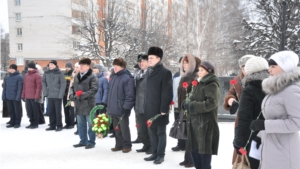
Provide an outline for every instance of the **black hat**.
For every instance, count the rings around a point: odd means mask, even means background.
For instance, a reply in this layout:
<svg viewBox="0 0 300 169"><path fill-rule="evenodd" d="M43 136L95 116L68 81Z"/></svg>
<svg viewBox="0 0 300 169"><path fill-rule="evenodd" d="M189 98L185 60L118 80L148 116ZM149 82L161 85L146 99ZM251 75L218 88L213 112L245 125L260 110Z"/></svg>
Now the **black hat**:
<svg viewBox="0 0 300 169"><path fill-rule="evenodd" d="M200 65L200 67L204 68L206 71L210 73L214 73L215 72L214 68L215 70L214 64L212 62L208 61L202 61Z"/></svg>
<svg viewBox="0 0 300 169"><path fill-rule="evenodd" d="M148 62L148 55L141 55L139 59L139 61L143 60L147 60Z"/></svg>
<svg viewBox="0 0 300 169"><path fill-rule="evenodd" d="M57 65L57 61L56 60L52 60L48 63L51 63L55 65L56 67Z"/></svg>
<svg viewBox="0 0 300 169"><path fill-rule="evenodd" d="M139 54L137 58L137 62L140 62L141 61L140 57L141 59L142 54Z"/></svg>
<svg viewBox="0 0 300 169"><path fill-rule="evenodd" d="M65 66L67 68L72 68L72 63L71 62L67 62Z"/></svg>
<svg viewBox="0 0 300 169"><path fill-rule="evenodd" d="M163 50L161 48L157 47L150 47L148 51L148 55L155 55L161 58L162 60L163 56Z"/></svg>
<svg viewBox="0 0 300 169"><path fill-rule="evenodd" d="M279 65L272 59L271 59L268 61L269 65L269 66L274 65Z"/></svg>
<svg viewBox="0 0 300 169"><path fill-rule="evenodd" d="M126 68L127 64L125 60L122 58L116 58L115 60L114 58L113 65L116 65L121 67Z"/></svg>
<svg viewBox="0 0 300 169"><path fill-rule="evenodd" d="M9 69L13 69L17 70L17 65L15 64L11 64L9 67Z"/></svg>
<svg viewBox="0 0 300 169"><path fill-rule="evenodd" d="M36 64L33 62L29 62L27 66L28 66L28 68L36 69Z"/></svg>
<svg viewBox="0 0 300 169"><path fill-rule="evenodd" d="M90 65L91 65L91 60L88 58L83 58L79 61L79 65L83 64Z"/></svg>

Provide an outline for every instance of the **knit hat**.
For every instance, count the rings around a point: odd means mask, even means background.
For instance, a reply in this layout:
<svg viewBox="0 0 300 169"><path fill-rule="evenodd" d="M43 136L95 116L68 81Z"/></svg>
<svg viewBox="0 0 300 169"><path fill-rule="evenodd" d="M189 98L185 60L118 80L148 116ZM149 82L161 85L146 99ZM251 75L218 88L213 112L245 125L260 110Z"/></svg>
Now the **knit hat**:
<svg viewBox="0 0 300 169"><path fill-rule="evenodd" d="M265 70L268 70L269 68L269 66L267 60L261 57L253 57L251 58L246 62L245 67L244 69L247 75L248 75L258 72Z"/></svg>
<svg viewBox="0 0 300 169"><path fill-rule="evenodd" d="M56 60L52 60L48 63L51 63L55 65L56 67L57 65L57 61Z"/></svg>
<svg viewBox="0 0 300 169"><path fill-rule="evenodd" d="M91 65L91 60L88 58L83 58L79 61L79 65L86 64L87 65Z"/></svg>
<svg viewBox="0 0 300 169"><path fill-rule="evenodd" d="M137 62L140 62L141 61L140 57L141 59L142 54L139 54L137 58Z"/></svg>
<svg viewBox="0 0 300 169"><path fill-rule="evenodd" d="M121 67L126 68L127 64L125 60L122 58L116 58L115 60L114 58L113 65L116 65Z"/></svg>
<svg viewBox="0 0 300 169"><path fill-rule="evenodd" d="M28 66L28 68L36 69L36 64L33 62L29 62L27 66Z"/></svg>
<svg viewBox="0 0 300 169"><path fill-rule="evenodd" d="M97 64L95 64L93 68L94 69L98 69L100 73L101 72L103 71L103 70L101 65Z"/></svg>
<svg viewBox="0 0 300 169"><path fill-rule="evenodd" d="M239 66L241 69L244 65L245 67L246 62L251 58L256 56L253 55L245 55L238 60Z"/></svg>
<svg viewBox="0 0 300 169"><path fill-rule="evenodd" d="M204 68L207 72L212 73L216 72L215 71L215 68L213 63L209 61L203 61L200 63L200 67Z"/></svg>
<svg viewBox="0 0 300 169"><path fill-rule="evenodd" d="M9 69L13 69L17 70L17 65L15 64L11 64L9 67Z"/></svg>
<svg viewBox="0 0 300 169"><path fill-rule="evenodd" d="M148 62L148 55L141 55L139 59L139 61L143 60L147 60Z"/></svg>
<svg viewBox="0 0 300 169"><path fill-rule="evenodd" d="M161 58L162 60L163 56L163 50L161 48L157 47L150 47L148 51L148 55L147 53L148 57L150 55L156 55L156 56Z"/></svg>
<svg viewBox="0 0 300 169"><path fill-rule="evenodd" d="M292 51L282 51L274 54L270 57L270 61L271 59L273 60L286 72L288 72L292 70L297 67L297 66L299 62L299 58L297 54Z"/></svg>
<svg viewBox="0 0 300 169"><path fill-rule="evenodd" d="M72 68L72 63L71 62L67 62L65 66L67 68Z"/></svg>

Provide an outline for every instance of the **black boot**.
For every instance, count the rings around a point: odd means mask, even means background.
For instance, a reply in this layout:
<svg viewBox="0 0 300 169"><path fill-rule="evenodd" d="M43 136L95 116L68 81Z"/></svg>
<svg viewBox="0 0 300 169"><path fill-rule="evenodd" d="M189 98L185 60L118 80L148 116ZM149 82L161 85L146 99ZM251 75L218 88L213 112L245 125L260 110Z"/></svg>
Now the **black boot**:
<svg viewBox="0 0 300 169"><path fill-rule="evenodd" d="M160 163L164 162L164 157L157 157L154 162L154 164L162 164Z"/></svg>
<svg viewBox="0 0 300 169"><path fill-rule="evenodd" d="M157 156L153 155L149 156L151 157L144 158L145 161L153 161L157 159Z"/></svg>

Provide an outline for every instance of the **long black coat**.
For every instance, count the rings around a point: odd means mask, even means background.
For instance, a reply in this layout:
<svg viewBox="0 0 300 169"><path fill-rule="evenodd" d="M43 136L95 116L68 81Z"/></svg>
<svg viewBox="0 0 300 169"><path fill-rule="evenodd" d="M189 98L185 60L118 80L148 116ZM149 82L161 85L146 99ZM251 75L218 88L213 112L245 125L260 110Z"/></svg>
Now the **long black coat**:
<svg viewBox="0 0 300 169"><path fill-rule="evenodd" d="M145 93L145 110L144 115L146 119L149 119L156 115L161 113L161 112L165 113L169 113L170 104L172 100L172 73L167 69L160 63L158 63L155 67L154 66L152 71L151 68L148 68L147 75L147 85ZM167 125L169 122L169 115L165 115L165 116L158 117L152 124L152 126L160 126Z"/></svg>

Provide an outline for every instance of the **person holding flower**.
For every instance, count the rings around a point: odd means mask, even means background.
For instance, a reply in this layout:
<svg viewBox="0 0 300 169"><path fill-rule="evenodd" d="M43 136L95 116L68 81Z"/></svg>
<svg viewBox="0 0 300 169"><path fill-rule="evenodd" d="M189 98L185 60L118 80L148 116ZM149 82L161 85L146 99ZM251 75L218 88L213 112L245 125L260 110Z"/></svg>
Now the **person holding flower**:
<svg viewBox="0 0 300 169"><path fill-rule="evenodd" d="M200 66L201 61L199 58L191 54L186 54L183 58L181 62L181 67L180 72L181 78L179 84L183 84L185 82L187 86L179 85L177 93L178 93L178 105L179 113L183 113L182 108L182 106L186 100L187 93L190 93L192 89L192 81L194 81L198 76L199 64ZM184 157L184 161L180 163L179 164L179 165L187 167L194 167L193 161L191 155L191 154L186 152ZM186 140L179 140L179 144L171 149L174 151L186 150L185 149ZM186 118L184 115L184 119Z"/></svg>
<svg viewBox="0 0 300 169"><path fill-rule="evenodd" d="M300 68L296 66L299 62L299 58L297 54L291 51L283 51L276 53L270 57L269 62L270 67L269 70L270 76L262 82L263 91L267 94L264 99L262 105L263 109L262 113L266 120L261 119L253 121L250 126L251 129L257 132L259 131L257 140L261 140L261 154L260 169L296 169L300 168L300 133L299 135L300 127L300 112L299 114L300 106L299 102L300 100Z"/></svg>
<svg viewBox="0 0 300 169"><path fill-rule="evenodd" d="M193 88L188 99L189 99L189 102L183 102L183 108L187 113L187 140L186 151L191 152L194 164L196 169L211 169L211 161L212 155L217 155L218 151L219 139L218 114L218 105L220 97L220 86L218 78L214 73L215 71L214 65L208 61L202 61L199 67L198 80L193 82Z"/></svg>
<svg viewBox="0 0 300 169"><path fill-rule="evenodd" d="M260 114L261 110L265 105L261 106L262 101L265 96L265 94L262 89L261 85L263 80L267 78L269 75L268 71L267 71L269 67L268 63L265 58L259 57L251 57L246 63L245 67L245 71L246 75L242 81L243 85L245 86L240 100L240 104L238 112L238 121L237 126L235 129L235 137L233 143L235 150L236 148L236 153L241 155L240 149L245 148L249 153L250 148L250 144L246 145L251 133L250 126L252 121L258 118L263 119L265 118ZM259 165L259 161L249 156L248 152L248 156L251 167L251 169L258 169ZM258 132L252 133L249 143L256 137Z"/></svg>

